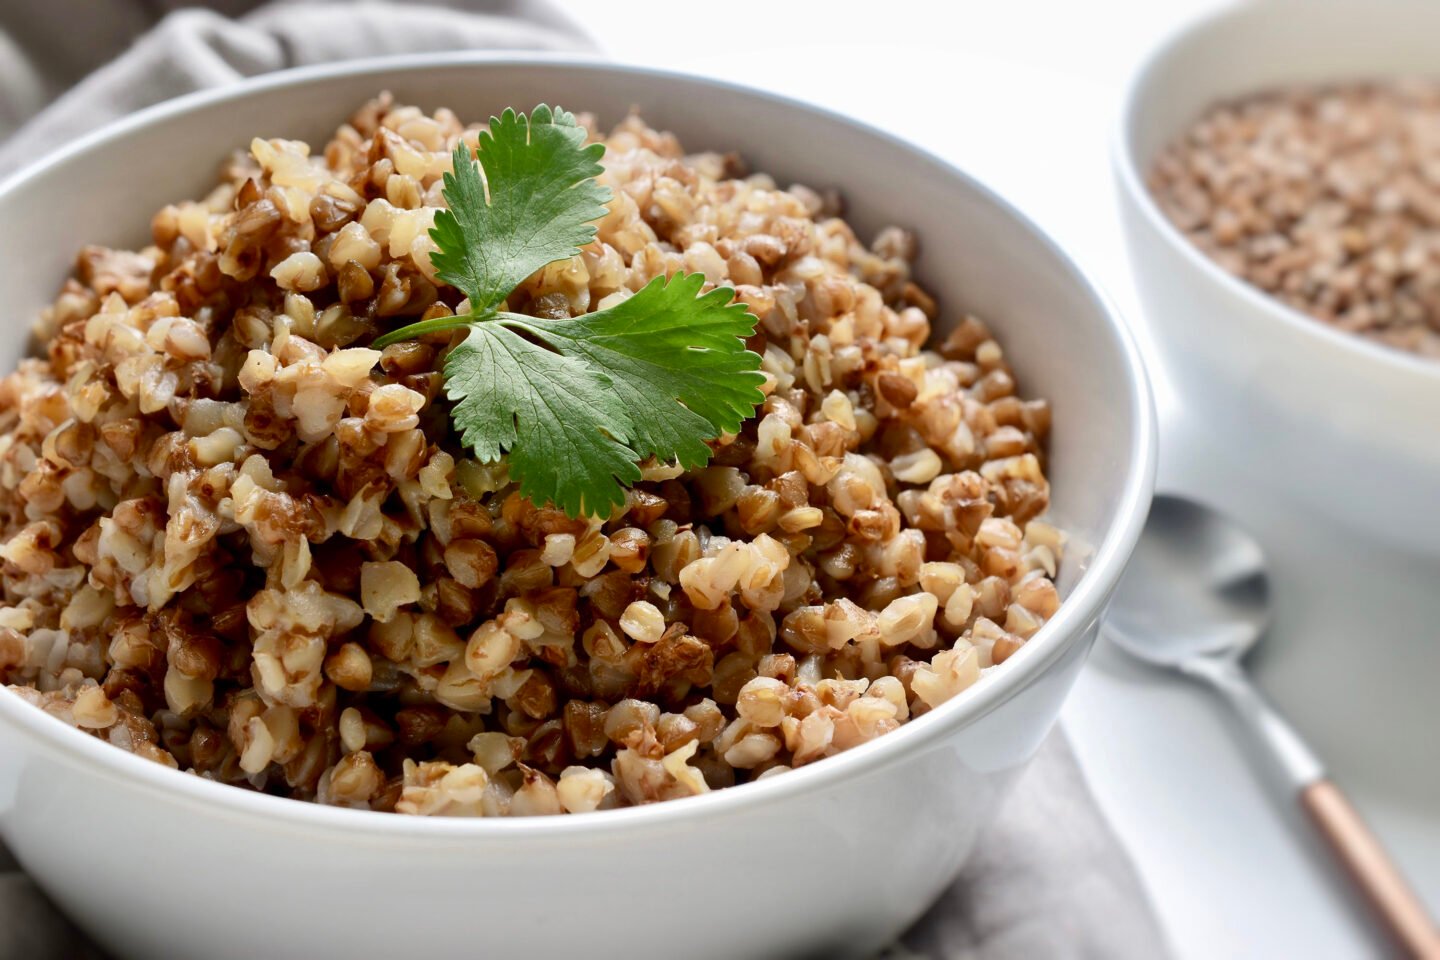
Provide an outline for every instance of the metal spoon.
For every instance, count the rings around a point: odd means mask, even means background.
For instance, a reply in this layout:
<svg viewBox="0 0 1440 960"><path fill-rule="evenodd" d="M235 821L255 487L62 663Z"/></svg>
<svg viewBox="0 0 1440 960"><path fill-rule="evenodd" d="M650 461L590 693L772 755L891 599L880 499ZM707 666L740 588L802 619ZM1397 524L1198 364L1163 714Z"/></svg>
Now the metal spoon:
<svg viewBox="0 0 1440 960"><path fill-rule="evenodd" d="M1112 602L1103 631L1122 650L1153 665L1173 669L1210 684L1226 697L1259 743L1400 947L1415 958L1440 959L1440 931L1375 837L1292 726L1276 712L1253 685L1240 662L1265 632L1271 615L1265 558L1256 540L1229 519L1203 505L1176 496L1156 496L1142 537Z"/></svg>

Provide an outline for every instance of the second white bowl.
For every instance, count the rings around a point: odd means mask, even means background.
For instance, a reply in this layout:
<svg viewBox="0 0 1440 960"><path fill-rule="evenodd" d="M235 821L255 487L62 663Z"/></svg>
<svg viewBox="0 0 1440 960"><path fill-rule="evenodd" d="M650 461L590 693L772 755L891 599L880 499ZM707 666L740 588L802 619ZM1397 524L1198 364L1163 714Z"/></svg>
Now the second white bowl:
<svg viewBox="0 0 1440 960"><path fill-rule="evenodd" d="M1186 412L1242 465L1231 479L1294 493L1362 534L1428 554L1440 554L1440 363L1377 345L1309 318L1229 274L1199 251L1159 210L1144 182L1155 156L1216 101L1278 86L1436 73L1435 38L1440 35L1440 4L1398 0L1262 0L1233 6L1176 32L1144 61L1130 82L1113 151L1128 246L1147 324Z"/></svg>

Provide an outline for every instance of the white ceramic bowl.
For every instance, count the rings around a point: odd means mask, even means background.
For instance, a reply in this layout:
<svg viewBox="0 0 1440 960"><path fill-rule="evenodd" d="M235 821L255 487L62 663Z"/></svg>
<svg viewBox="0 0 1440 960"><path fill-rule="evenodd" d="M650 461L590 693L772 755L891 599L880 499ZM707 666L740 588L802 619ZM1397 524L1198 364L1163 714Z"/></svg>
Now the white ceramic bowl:
<svg viewBox="0 0 1440 960"><path fill-rule="evenodd" d="M6 292L4 367L21 357L28 322L54 293L83 242L142 243L150 213L164 203L205 191L221 158L257 134L323 140L355 107L382 88L429 108L446 104L468 118L543 101L596 112L608 124L637 103L653 124L676 131L690 148L735 148L779 179L842 187L862 235L891 222L911 225L923 240L919 271L952 320L970 308L993 322L1028 391L1053 400L1052 515L1073 537L1060 576L1064 607L1017 655L973 690L876 742L780 777L683 801L583 816L489 821L415 818L324 807L264 796L165 769L83 735L0 690L0 832L23 865L79 923L118 954L128 958L404 957L624 955L633 958L865 956L902 931L953 877L995 813L1002 791L1044 738L1093 640L1099 618L1143 523L1152 483L1154 448L1151 402L1136 349L1108 303L1044 234L987 190L935 158L848 119L770 95L698 79L586 61L473 55L365 62L283 74L165 104L106 129L0 185L0 288Z"/></svg>
<svg viewBox="0 0 1440 960"><path fill-rule="evenodd" d="M1166 219L1144 186L1149 166L1162 147L1180 134L1217 100L1284 85L1403 75L1437 75L1435 38L1440 35L1440 4L1417 0L1262 0L1234 5L1182 28L1148 55L1130 81L1113 149L1126 235L1150 337L1188 415L1244 465L1232 472L1233 482L1266 485L1297 494L1322 512L1383 541L1433 555L1440 554L1440 364L1345 334L1276 301L1213 264Z"/></svg>

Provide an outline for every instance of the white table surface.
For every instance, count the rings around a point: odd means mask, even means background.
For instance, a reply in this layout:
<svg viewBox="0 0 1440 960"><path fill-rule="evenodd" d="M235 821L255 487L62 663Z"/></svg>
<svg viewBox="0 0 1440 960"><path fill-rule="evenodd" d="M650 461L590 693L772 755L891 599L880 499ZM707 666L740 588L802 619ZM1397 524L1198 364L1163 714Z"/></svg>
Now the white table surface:
<svg viewBox="0 0 1440 960"><path fill-rule="evenodd" d="M1106 152L1120 87L1139 54L1164 30L1211 5L1211 0L1018 2L728 0L720 4L670 0L587 0L566 5L617 59L697 72L768 88L847 112L927 147L987 182L1049 229L1110 291L1130 318L1139 316L1117 221ZM1153 368L1162 414L1161 489L1188 491L1234 512L1258 534L1273 563L1277 623L1254 662L1260 683L1295 721L1397 857L1432 908L1440 913L1440 699L1432 695L1440 670L1440 562L1396 556L1283 502L1268 499L1221 468L1234 444L1206 434L1167 393L1163 371ZM1102 643L1065 709L1064 722L1100 803L1132 855L1179 958L1346 958L1376 955L1382 948L1304 823L1250 761L1240 733L1206 691L1123 661Z"/></svg>

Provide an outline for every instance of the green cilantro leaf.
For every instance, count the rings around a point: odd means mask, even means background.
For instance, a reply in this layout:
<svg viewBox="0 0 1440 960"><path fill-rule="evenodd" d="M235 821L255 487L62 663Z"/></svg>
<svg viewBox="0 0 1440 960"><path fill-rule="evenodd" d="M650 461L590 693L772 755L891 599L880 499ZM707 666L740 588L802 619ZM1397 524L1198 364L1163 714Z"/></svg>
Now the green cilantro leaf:
<svg viewBox="0 0 1440 960"><path fill-rule="evenodd" d="M478 137L477 166L464 143L456 144L453 172L444 176L444 193L450 208L437 213L431 235L439 248L431 257L440 279L465 293L476 315L498 307L517 285L546 264L576 255L597 233L592 221L605 217L610 191L596 181L604 148L601 144L584 145L586 133L570 113L541 104L527 117L508 108Z"/></svg>
<svg viewBox="0 0 1440 960"><path fill-rule="evenodd" d="M613 308L565 320L542 320L505 313L504 323L527 331L568 357L582 358L606 373L635 426L629 443L641 457L677 458L687 469L704 465L712 453L704 441L725 432L736 433L762 400L759 356L745 349L743 340L752 334L756 321L743 304L731 303L732 291L721 286L697 298L706 278L699 273L656 280Z"/></svg>
<svg viewBox="0 0 1440 960"><path fill-rule="evenodd" d="M451 350L445 362L446 392L455 403L451 416L463 439L481 461L497 461L503 451L509 451L511 475L518 479L521 493L536 503L553 503L572 515L605 513L624 502L622 485L641 479L635 452L623 443L631 425L625 409L606 377L584 363L532 344L498 322L474 324L467 338Z"/></svg>
<svg viewBox="0 0 1440 960"><path fill-rule="evenodd" d="M439 279L469 297L470 313L418 322L376 338L373 347L466 325L470 333L447 354L444 369L453 425L482 462L506 457L522 494L537 503L553 503L570 515L601 515L624 502L624 487L641 479L638 461L653 457L691 468L705 464L712 453L705 441L737 431L763 399L759 357L744 346L757 321L726 287L701 295L703 275L658 278L617 306L571 319L549 320L499 311L516 286L551 262L575 256L594 236L610 193L596 181L603 144L584 145L585 133L570 113L540 105L528 117L508 109L479 137L475 159L462 142L455 150L453 172L445 174L443 195L450 209L437 212L431 235L438 247L431 257Z"/></svg>

